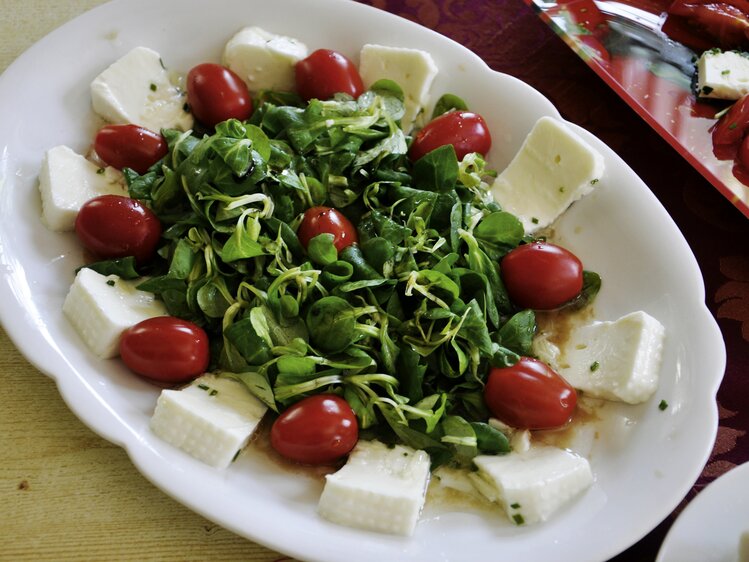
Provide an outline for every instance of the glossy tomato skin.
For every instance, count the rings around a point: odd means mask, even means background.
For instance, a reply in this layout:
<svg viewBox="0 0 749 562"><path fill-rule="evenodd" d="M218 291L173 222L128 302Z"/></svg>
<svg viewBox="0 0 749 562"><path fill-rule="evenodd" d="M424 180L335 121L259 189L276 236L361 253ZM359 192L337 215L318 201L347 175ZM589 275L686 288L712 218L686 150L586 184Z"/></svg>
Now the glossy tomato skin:
<svg viewBox="0 0 749 562"><path fill-rule="evenodd" d="M570 421L577 403L577 393L562 377L543 362L527 357L522 357L514 366L491 369L484 391L485 403L495 417L512 427L526 429L549 429L561 427Z"/></svg>
<svg viewBox="0 0 749 562"><path fill-rule="evenodd" d="M501 274L511 301L518 307L539 310L551 310L560 307L580 294L583 286L583 267L581 261L572 253L561 247L546 242L531 242L517 247L506 255L501 262Z"/></svg>
<svg viewBox="0 0 749 562"><path fill-rule="evenodd" d="M161 135L139 126L131 124L124 125L107 125L99 130L94 141L94 149L101 160L108 165L120 170L130 168L142 175L153 165L168 153L167 143Z"/></svg>
<svg viewBox="0 0 749 562"><path fill-rule="evenodd" d="M358 235L354 226L344 215L334 208L322 206L316 206L306 210L297 232L298 239L306 249L310 240L320 234L329 233L334 235L334 245L339 252L346 247L358 242Z"/></svg>
<svg viewBox="0 0 749 562"><path fill-rule="evenodd" d="M221 65L213 63L202 63L192 68L187 75L187 95L188 103L195 118L203 124L209 127L213 127L217 124L228 119L233 118L244 121L251 116L253 108L251 96L245 83L236 73Z"/></svg>
<svg viewBox="0 0 749 562"><path fill-rule="evenodd" d="M124 331L121 337L119 348L121 357L126 366L135 373L153 380L170 383L185 382L203 374L208 367L210 357L208 336L204 330L191 322L170 316L161 316L147 319Z"/></svg>
<svg viewBox="0 0 749 562"><path fill-rule="evenodd" d="M75 223L75 231L82 245L98 259L112 259L133 256L138 264L146 263L154 256L162 231L161 222L151 210L137 200L128 197L115 195L105 195L94 198L83 205L78 214Z"/></svg>
<svg viewBox="0 0 749 562"><path fill-rule="evenodd" d="M433 150L442 146L452 144L455 150L459 161L467 154L475 152L485 156L490 150L492 141L489 130L483 118L476 113L465 111L450 111L432 120L416 134L409 150L409 159L414 162Z"/></svg>
<svg viewBox="0 0 749 562"><path fill-rule="evenodd" d="M734 159L744 138L749 130L749 95L743 97L732 106L726 114L722 116L715 127L712 132L713 147L714 153L718 159L727 160Z"/></svg>
<svg viewBox="0 0 749 562"><path fill-rule="evenodd" d="M746 136L741 143L738 152L738 163L746 169L749 170L749 136Z"/></svg>
<svg viewBox="0 0 749 562"><path fill-rule="evenodd" d="M304 464L325 464L338 460L350 452L358 441L358 422L352 409L344 399L336 395L328 394L320 394L305 398L291 406L278 417L271 429L271 444L276 451L287 459Z"/></svg>
<svg viewBox="0 0 749 562"><path fill-rule="evenodd" d="M745 5L732 2L719 3L705 2L696 2L689 0L676 0L669 3L667 11L668 17L663 28L670 38L680 41L695 50L704 51L718 45L726 50L743 48L746 44L746 31L749 26L749 19Z"/></svg>
<svg viewBox="0 0 749 562"><path fill-rule="evenodd" d="M317 49L306 58L296 63L295 70L295 76L297 92L306 102L314 98L322 100L327 100L337 93L345 93L357 98L364 90L363 82L355 65L346 57L340 53L327 49Z"/></svg>

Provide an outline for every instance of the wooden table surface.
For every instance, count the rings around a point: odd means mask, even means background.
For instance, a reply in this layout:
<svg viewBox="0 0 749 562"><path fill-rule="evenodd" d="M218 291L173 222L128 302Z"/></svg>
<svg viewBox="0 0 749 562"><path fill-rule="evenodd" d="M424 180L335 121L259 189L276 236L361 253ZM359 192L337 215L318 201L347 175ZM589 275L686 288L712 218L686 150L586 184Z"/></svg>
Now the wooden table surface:
<svg viewBox="0 0 749 562"><path fill-rule="evenodd" d="M643 178L679 225L695 254L705 277L707 305L717 318L727 344L729 360L724 381L718 396L720 423L716 445L703 474L677 510L647 536L614 560L624 562L653 560L664 537L680 510L707 484L736 465L749 460L749 394L745 391L749 367L749 257L747 250L748 222L631 110L519 0L361 0L415 20L464 43L482 57L492 68L513 74L543 92L555 103L564 117L590 130L615 150ZM0 416L0 561L45 560L239 560L263 562L289 559L235 535L186 509L153 486L133 467L124 451L95 435L68 410L52 381L28 364L0 328L0 372L4 393ZM102 0L0 0L0 72L41 37L80 13L99 4ZM495 27L485 22L503 22Z"/></svg>
<svg viewBox="0 0 749 562"><path fill-rule="evenodd" d="M287 558L237 536L187 509L153 486L131 464L124 450L102 439L81 423L68 409L58 393L54 382L29 365L0 328L0 373L4 397L0 415L0 561L117 560L236 560L266 562ZM52 30L79 14L103 2L99 0L80 0L61 2L49 0L2 0L0 20L0 73L27 48Z"/></svg>

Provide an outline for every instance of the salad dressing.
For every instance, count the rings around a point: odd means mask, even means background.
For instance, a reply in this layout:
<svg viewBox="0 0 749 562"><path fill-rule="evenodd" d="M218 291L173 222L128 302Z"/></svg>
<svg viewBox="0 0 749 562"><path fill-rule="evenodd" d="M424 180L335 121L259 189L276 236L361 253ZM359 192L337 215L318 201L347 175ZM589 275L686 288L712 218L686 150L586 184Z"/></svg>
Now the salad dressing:
<svg viewBox="0 0 749 562"><path fill-rule="evenodd" d="M532 441L575 451L587 457L589 451L576 450L577 446L592 434L592 440L598 440L600 431L590 425L601 422L604 403L598 400L587 400L582 396L571 421L563 427L551 430L532 431ZM438 477L432 476L427 489L424 518L450 512L466 512L482 514L504 520L503 511L499 505L490 501L475 490L465 491L441 483ZM324 485L326 475L334 473L343 466L343 462L320 465L308 465L293 462L283 457L271 446L270 433L273 417L266 417L261 422L254 434L247 448L258 451L286 473L306 477ZM579 310L563 309L551 311L537 311L536 316L539 328L539 333L543 333L548 340L558 346L562 347L577 327L586 323L596 316L592 306L587 306ZM469 469L459 469L467 474Z"/></svg>
<svg viewBox="0 0 749 562"><path fill-rule="evenodd" d="M259 424L248 445L242 453L250 455L255 454L252 450L259 451L259 453L274 463L274 465L285 472L298 476L304 476L322 484L324 483L326 475L331 474L338 470L345 463L341 462L321 465L309 465L296 463L289 460L279 454L272 446L270 440L270 431L272 424L272 418L266 416Z"/></svg>
<svg viewBox="0 0 749 562"><path fill-rule="evenodd" d="M437 478L433 477L430 481L427 491L425 507L421 519L427 519L451 512L474 513L489 517L496 522L507 522L502 508L499 504L492 502L476 491L469 492L442 485Z"/></svg>

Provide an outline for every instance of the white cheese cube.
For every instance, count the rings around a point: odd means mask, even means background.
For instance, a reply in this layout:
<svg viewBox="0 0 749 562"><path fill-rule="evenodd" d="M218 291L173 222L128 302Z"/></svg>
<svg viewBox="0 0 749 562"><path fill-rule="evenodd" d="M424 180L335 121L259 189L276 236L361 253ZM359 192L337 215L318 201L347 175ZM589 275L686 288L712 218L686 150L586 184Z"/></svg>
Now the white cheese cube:
<svg viewBox="0 0 749 562"><path fill-rule="evenodd" d="M248 27L241 30L230 39L224 49L222 62L245 81L250 91L254 93L262 90L293 91L295 87L295 66L297 62L307 57L308 53L306 45L295 39L274 34L257 27Z"/></svg>
<svg viewBox="0 0 749 562"><path fill-rule="evenodd" d="M733 100L738 100L749 92L749 58L746 54L733 51L720 52L716 50L708 50L702 54L697 64L697 89L699 97Z"/></svg>
<svg viewBox="0 0 749 562"><path fill-rule="evenodd" d="M516 155L507 167L496 179L490 192L504 210L514 214L520 219L527 233L532 233L553 223L571 204L590 192L604 170L603 156L589 145L562 122L549 117L542 117L536 123Z"/></svg>
<svg viewBox="0 0 749 562"><path fill-rule="evenodd" d="M39 174L39 188L42 204L42 222L52 231L73 231L78 212L84 203L98 196L108 194L127 195L124 179L120 171L110 167L100 168L65 145L60 145L46 151Z"/></svg>
<svg viewBox="0 0 749 562"><path fill-rule="evenodd" d="M360 441L350 455L346 465L334 474L326 476L326 483L317 509L323 517L338 524L374 531L402 535L412 535L424 503L430 468L430 459L426 452L399 445L391 448L378 441Z"/></svg>
<svg viewBox="0 0 749 562"><path fill-rule="evenodd" d="M168 72L165 68L159 54L151 49L144 47L136 47L110 66L94 79L90 87L94 111L108 122L118 124L135 124L159 133L162 128L173 128L187 131L192 128L194 120L191 114L185 111L186 93L172 83Z"/></svg>
<svg viewBox="0 0 749 562"><path fill-rule="evenodd" d="M500 456L480 455L474 458L474 463L480 470L469 475L479 491L490 500L498 503L502 506L509 518L517 524L530 524L546 520L561 507L590 486L593 480L591 469L587 460L568 451L549 446L538 446L521 453L512 453Z"/></svg>
<svg viewBox="0 0 749 562"><path fill-rule="evenodd" d="M614 322L597 322L577 328L561 348L561 352L556 369L572 386L594 397L635 404L648 400L657 389L665 330L658 320L644 312L638 311L624 316Z"/></svg>
<svg viewBox="0 0 749 562"><path fill-rule="evenodd" d="M137 281L125 281L114 275L105 276L87 268L83 268L77 274L63 304L63 312L89 348L98 356L104 358L116 357L119 353L119 339L124 330L146 319L167 314L164 304L151 293L136 289Z"/></svg>
<svg viewBox="0 0 749 562"><path fill-rule="evenodd" d="M394 81L402 88L404 95L405 114L401 120L401 126L405 133L409 133L417 120L423 124L419 118L429 102L429 94L432 83L438 73L438 69L430 54L422 50L369 44L365 44L361 49L360 56L359 71L365 87L368 88L379 79L388 79Z"/></svg>
<svg viewBox="0 0 749 562"><path fill-rule="evenodd" d="M268 408L250 393L242 383L234 379L205 374L181 390L164 389L158 400L154 414L150 422L150 429L160 438L181 449L202 462L218 468L227 468L246 445Z"/></svg>

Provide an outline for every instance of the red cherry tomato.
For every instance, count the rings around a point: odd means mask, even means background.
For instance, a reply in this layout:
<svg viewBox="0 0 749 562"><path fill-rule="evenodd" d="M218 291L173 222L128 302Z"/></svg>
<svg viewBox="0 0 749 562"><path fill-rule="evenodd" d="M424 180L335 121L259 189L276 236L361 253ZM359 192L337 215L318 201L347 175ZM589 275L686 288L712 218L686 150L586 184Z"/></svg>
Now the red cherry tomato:
<svg viewBox="0 0 749 562"><path fill-rule="evenodd" d="M227 68L215 63L203 63L192 68L187 75L187 98L192 112L198 121L207 126L212 127L221 122L231 118L242 120L248 119L252 113L253 106L249 91L244 81L235 73Z"/></svg>
<svg viewBox="0 0 749 562"><path fill-rule="evenodd" d="M513 427L527 429L549 429L562 426L570 420L577 402L577 395L574 389L558 374L543 362L527 357L522 357L516 364L510 367L491 369L484 391L484 400L491 413L500 420Z"/></svg>
<svg viewBox="0 0 749 562"><path fill-rule="evenodd" d="M154 380L173 383L189 381L204 373L208 366L210 357L208 336L204 330L191 322L170 316L162 316L147 319L124 331L121 337L119 348L121 358L128 368L138 374Z"/></svg>
<svg viewBox="0 0 749 562"><path fill-rule="evenodd" d="M701 52L717 45L726 50L743 48L746 44L749 21L745 4L733 1L714 2L687 0L676 0L669 3L667 10L668 18L665 23L671 23L668 27L664 24L664 32L668 32L670 38L682 41L688 46Z"/></svg>
<svg viewBox="0 0 749 562"><path fill-rule="evenodd" d="M491 136L488 128L483 118L475 113L464 111L451 111L434 119L416 134L409 151L409 159L414 162L433 150L442 146L452 144L460 161L468 153L476 152L486 156L491 147Z"/></svg>
<svg viewBox="0 0 749 562"><path fill-rule="evenodd" d="M159 220L151 210L137 200L117 195L105 195L94 198L83 205L76 218L75 231L82 245L98 259L110 259L134 256L138 264L143 264L153 257L160 239L162 228Z"/></svg>
<svg viewBox="0 0 749 562"><path fill-rule="evenodd" d="M127 124L125 125L108 125L99 130L95 138L94 147L97 154L104 163L117 169L130 168L142 175L154 164L168 153L167 143L161 135L137 125Z"/></svg>
<svg viewBox="0 0 749 562"><path fill-rule="evenodd" d="M557 308L579 295L583 285L583 266L579 259L566 249L549 243L534 242L517 247L506 255L501 262L501 274L511 301L519 307L540 310L548 310Z"/></svg>
<svg viewBox="0 0 749 562"><path fill-rule="evenodd" d="M345 216L336 209L317 205L306 210L297 232L298 239L306 249L310 240L319 234L328 233L333 234L335 247L339 252L346 247L358 242L358 235L354 226Z"/></svg>
<svg viewBox="0 0 749 562"><path fill-rule="evenodd" d="M348 454L354 447L358 439L358 422L352 409L344 399L338 396L329 394L321 394L308 397L292 405L280 415L271 428L271 443L274 449L283 456L294 461L307 464L322 464L334 461Z"/></svg>
<svg viewBox="0 0 749 562"><path fill-rule="evenodd" d="M333 50L321 49L315 51L306 58L296 63L295 70L297 92L307 101L314 98L325 100L330 98L337 93L345 93L357 98L364 90L363 82L356 67L347 57Z"/></svg>
<svg viewBox="0 0 749 562"><path fill-rule="evenodd" d="M741 144L738 151L738 158L737 156L738 163L746 169L749 170L749 136L745 136Z"/></svg>
<svg viewBox="0 0 749 562"><path fill-rule="evenodd" d="M722 116L715 127L712 132L713 149L717 158L723 160L735 159L742 141L749 131L749 95L743 97L732 106L726 114Z"/></svg>

